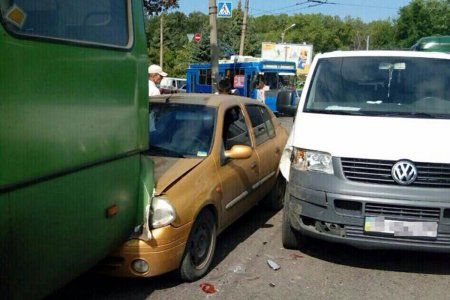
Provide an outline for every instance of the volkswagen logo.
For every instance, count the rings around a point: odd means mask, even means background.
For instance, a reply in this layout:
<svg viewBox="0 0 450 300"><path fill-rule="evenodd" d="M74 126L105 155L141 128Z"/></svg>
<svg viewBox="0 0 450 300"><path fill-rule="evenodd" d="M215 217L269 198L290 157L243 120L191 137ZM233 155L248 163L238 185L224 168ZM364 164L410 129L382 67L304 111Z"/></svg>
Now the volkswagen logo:
<svg viewBox="0 0 450 300"><path fill-rule="evenodd" d="M391 172L393 179L398 183L402 185L408 185L414 182L417 177L417 169L413 163L409 161L405 160L401 160L394 164L394 165Z"/></svg>

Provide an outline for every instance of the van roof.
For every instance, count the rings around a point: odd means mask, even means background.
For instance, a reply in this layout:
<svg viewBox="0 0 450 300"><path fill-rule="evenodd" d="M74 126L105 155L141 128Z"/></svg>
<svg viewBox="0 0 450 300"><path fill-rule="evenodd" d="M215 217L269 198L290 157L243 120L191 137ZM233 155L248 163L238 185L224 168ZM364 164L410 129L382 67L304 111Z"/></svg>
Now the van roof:
<svg viewBox="0 0 450 300"><path fill-rule="evenodd" d="M388 50L369 50L367 51L337 51L320 54L315 55L319 58L332 57L369 57L382 56L391 57L395 56L400 57L414 57L431 58L450 59L450 54L439 52L432 52L410 51Z"/></svg>

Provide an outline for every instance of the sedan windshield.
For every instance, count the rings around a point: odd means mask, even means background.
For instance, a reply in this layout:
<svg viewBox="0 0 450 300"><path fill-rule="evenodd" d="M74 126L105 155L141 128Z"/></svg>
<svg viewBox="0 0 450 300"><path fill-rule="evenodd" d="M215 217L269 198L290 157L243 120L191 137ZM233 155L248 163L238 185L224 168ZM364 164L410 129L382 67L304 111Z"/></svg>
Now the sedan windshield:
<svg viewBox="0 0 450 300"><path fill-rule="evenodd" d="M216 110L214 108L201 105L194 105L170 103L150 103L149 126L149 136L150 144L149 151L150 155L180 157L203 157L207 156L210 150L214 131Z"/></svg>
<svg viewBox="0 0 450 300"><path fill-rule="evenodd" d="M312 86L308 95L304 109L305 112L354 115L407 117L420 118L450 118L450 90L447 86L450 82L450 60L412 57L346 57L342 58L331 58L319 60L317 69L313 77Z"/></svg>

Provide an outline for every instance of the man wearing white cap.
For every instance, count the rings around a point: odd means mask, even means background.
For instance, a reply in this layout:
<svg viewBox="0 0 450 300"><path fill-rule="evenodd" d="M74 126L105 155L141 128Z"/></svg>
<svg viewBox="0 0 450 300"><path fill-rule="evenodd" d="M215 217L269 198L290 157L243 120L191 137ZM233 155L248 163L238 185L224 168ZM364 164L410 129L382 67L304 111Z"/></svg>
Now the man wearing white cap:
<svg viewBox="0 0 450 300"><path fill-rule="evenodd" d="M160 95L160 91L158 87L155 85L160 84L160 83L163 77L167 76L167 73L163 72L162 68L158 65L152 65L148 66L149 86L149 96Z"/></svg>

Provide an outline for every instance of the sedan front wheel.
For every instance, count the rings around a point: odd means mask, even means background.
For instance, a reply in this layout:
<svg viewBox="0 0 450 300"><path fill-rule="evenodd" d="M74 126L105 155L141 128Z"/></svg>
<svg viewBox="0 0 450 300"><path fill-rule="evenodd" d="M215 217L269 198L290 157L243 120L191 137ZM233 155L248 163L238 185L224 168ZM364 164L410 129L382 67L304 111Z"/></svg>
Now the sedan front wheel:
<svg viewBox="0 0 450 300"><path fill-rule="evenodd" d="M182 280L190 282L197 280L205 275L211 265L214 254L216 243L216 224L215 219L211 211L207 209L203 209L200 213L195 221L190 233L179 272Z"/></svg>

